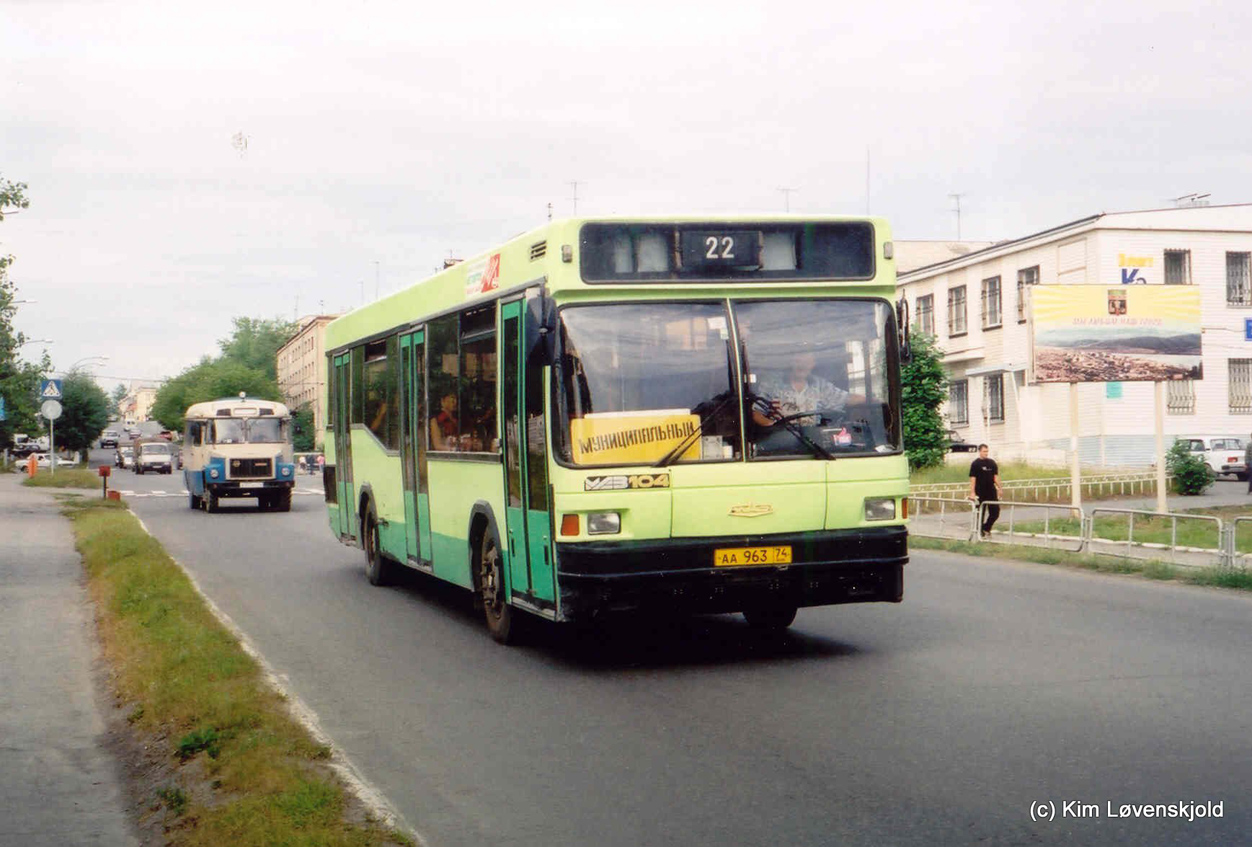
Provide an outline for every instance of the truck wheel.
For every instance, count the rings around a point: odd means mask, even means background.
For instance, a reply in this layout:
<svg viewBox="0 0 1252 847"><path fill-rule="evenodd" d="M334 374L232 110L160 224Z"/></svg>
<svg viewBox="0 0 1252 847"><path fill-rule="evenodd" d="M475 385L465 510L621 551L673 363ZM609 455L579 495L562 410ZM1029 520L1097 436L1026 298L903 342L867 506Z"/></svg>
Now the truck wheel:
<svg viewBox="0 0 1252 847"><path fill-rule="evenodd" d="M290 512L292 500L292 489L285 489L274 498L273 505L276 511L285 512Z"/></svg>
<svg viewBox="0 0 1252 847"><path fill-rule="evenodd" d="M211 490L207 492L206 507L206 512L213 514L221 512L220 499L217 493Z"/></svg>

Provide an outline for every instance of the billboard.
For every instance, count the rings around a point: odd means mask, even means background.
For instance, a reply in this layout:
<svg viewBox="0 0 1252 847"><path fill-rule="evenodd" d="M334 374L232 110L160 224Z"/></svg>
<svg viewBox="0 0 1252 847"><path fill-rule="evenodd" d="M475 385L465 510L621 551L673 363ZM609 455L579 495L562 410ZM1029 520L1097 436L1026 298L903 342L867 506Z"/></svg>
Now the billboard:
<svg viewBox="0 0 1252 847"><path fill-rule="evenodd" d="M1034 323L1033 344L1035 382L1079 382L1158 381L1202 378L1200 290L1196 286L1170 285L1104 286L1092 285L1042 285L1032 289Z"/></svg>

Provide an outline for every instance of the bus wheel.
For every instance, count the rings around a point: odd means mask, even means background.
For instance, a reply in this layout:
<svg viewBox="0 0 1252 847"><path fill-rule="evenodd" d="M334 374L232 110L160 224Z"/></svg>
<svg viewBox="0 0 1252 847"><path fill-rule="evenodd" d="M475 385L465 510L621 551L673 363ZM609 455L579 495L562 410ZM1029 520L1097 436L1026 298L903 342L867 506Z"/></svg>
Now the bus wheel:
<svg viewBox="0 0 1252 847"><path fill-rule="evenodd" d="M750 627L761 630L776 631L783 631L792 624L797 614L797 608L796 604L776 603L743 610L743 615Z"/></svg>
<svg viewBox="0 0 1252 847"><path fill-rule="evenodd" d="M381 549L379 525L372 504L366 515L363 537L366 559L366 574L369 581L372 585L379 586L386 585L392 581L392 569L389 561L385 559Z"/></svg>
<svg viewBox="0 0 1252 847"><path fill-rule="evenodd" d="M496 545L494 533L489 528L484 530L478 546L477 564L480 590L488 629L493 639L502 644L508 644L513 640L514 628L513 608L506 602L502 558Z"/></svg>

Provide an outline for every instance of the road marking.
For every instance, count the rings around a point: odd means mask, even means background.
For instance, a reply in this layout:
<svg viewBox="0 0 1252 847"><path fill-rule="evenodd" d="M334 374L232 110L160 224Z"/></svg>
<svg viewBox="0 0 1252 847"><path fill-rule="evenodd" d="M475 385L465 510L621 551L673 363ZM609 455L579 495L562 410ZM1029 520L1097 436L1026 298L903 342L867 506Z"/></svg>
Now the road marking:
<svg viewBox="0 0 1252 847"><path fill-rule="evenodd" d="M150 494L165 496L166 492L163 490L153 490Z"/></svg>

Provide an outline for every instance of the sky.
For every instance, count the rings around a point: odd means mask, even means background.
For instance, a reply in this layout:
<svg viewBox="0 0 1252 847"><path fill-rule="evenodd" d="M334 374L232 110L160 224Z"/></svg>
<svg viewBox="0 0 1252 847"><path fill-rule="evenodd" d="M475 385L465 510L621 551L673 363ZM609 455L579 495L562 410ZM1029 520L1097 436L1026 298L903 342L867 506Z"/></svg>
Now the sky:
<svg viewBox="0 0 1252 847"><path fill-rule="evenodd" d="M87 365L104 386L171 377L217 349L236 317L269 318L344 311L418 281L448 258L475 255L558 216L580 215L774 212L885 215L897 240L956 239L958 194L964 240L1007 240L1098 212L1167 207L1179 195L1210 192L1213 204L1252 202L1252 67L1247 60L1252 4L1240 2L807 2L460 3L260 0L210 3L0 0L0 178L27 183L31 207L0 222L0 252L16 256L10 274L24 300L14 324L30 338L47 338L56 369Z"/></svg>

